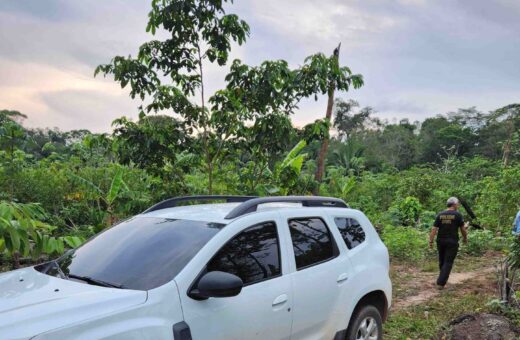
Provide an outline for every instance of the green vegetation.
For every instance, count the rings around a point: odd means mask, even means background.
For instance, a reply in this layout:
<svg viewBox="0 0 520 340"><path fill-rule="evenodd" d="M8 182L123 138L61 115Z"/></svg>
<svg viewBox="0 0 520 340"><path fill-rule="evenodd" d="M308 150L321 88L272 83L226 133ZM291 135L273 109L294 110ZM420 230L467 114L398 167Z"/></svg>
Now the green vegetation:
<svg viewBox="0 0 520 340"><path fill-rule="evenodd" d="M403 227L386 226L381 236L387 246L392 258L393 259L412 262L423 260L427 257L428 243L427 233L413 228Z"/></svg>
<svg viewBox="0 0 520 340"><path fill-rule="evenodd" d="M413 139L415 154L414 161L401 169L383 156L391 153L394 146L390 142L377 145L380 156L374 157L374 150L359 146L367 143L353 141L373 138L382 139L388 129L402 129L403 122L396 124L381 123L378 128L369 123L348 132L349 139L345 139L346 131L332 138L323 182L317 183L314 178L320 137L308 132L309 128L296 129L289 125L287 133L269 141L273 149L262 147L260 159L255 158L258 153L250 148L261 136L248 130L247 135L226 148L226 155L213 170L212 193L269 195L280 194L310 194L318 187L320 194L343 198L353 207L363 210L380 231L395 257L419 259L425 256L420 249L426 248L426 231L431 226L436 212L443 209L446 198L452 195L460 196L470 203L485 231L471 233L466 251L477 256L488 249L499 249L509 242L502 237L509 235L512 221L520 201L520 167L517 152L505 167L500 153L496 158L480 154L472 148L463 153L429 162L423 162L421 141L425 138L423 128L414 128ZM36 203L42 212L34 218L54 228L47 228L47 234L57 237L74 235L84 239L122 218L138 213L158 201L173 196L209 193L209 181L199 148L199 134L190 135L191 142L177 151L169 146L178 143L178 135L162 128L165 122L172 122L173 118L159 115L146 116L136 123L120 118L112 135L97 135L82 131L35 130L23 128L19 117L2 111L0 141L0 199L6 203ZM487 126L484 120L473 133L479 141L473 148L480 149L486 142L484 132ZM455 129L465 129L460 117L445 119ZM481 119L491 119L491 114Z"/></svg>
<svg viewBox="0 0 520 340"><path fill-rule="evenodd" d="M37 259L42 253L53 255L63 253L65 245L73 248L81 245L83 240L77 236L52 237L52 233L56 228L40 221L45 219L45 213L38 204L22 204L11 202L0 202L0 254L4 252L12 257L13 261L13 267L19 267L19 255L27 256L31 255L33 259Z"/></svg>
<svg viewBox="0 0 520 340"><path fill-rule="evenodd" d="M95 72L110 76L148 105L139 107L139 120L133 121L125 117L114 120L111 134L93 134L86 130L28 129L23 126L24 113L6 110L0 111L0 268L15 267L22 261L40 261L75 246L117 221L142 211L158 201L175 196L203 194L290 195L316 193L338 197L366 213L381 233L393 259L410 263L423 261L428 268L434 253L428 249L427 234L437 212L443 208L448 196L459 196L469 202L485 231L471 231L468 244L462 251L469 255L481 255L488 250L502 250L508 243L512 221L520 205L520 104L512 104L487 113L470 108L428 118L422 122L390 122L379 119L375 110L351 100L336 99L332 116L300 128L294 127L290 119L301 100L335 92L339 94L363 86L363 79L345 66L339 66L337 58L317 53L306 58L300 67L292 69L284 60L266 61L257 66L246 65L240 60L231 61L225 77L225 87L210 95L204 92L204 65L215 63L222 68L227 66L232 43L244 44L249 34L249 26L235 15L224 13L221 1L185 2L153 0L147 30L151 33L166 32L167 40L152 40L143 44L135 57L116 57L109 63L98 67ZM436 335L440 324L457 314L464 305L481 308L482 297L464 297L440 318L415 318L431 309L443 310L451 297L447 296L429 307L420 307L412 313L400 312L393 317L388 329L389 338L398 338L403 331L412 338ZM326 150L324 174L318 176L320 150ZM323 141L329 141L328 148L323 149Z"/></svg>

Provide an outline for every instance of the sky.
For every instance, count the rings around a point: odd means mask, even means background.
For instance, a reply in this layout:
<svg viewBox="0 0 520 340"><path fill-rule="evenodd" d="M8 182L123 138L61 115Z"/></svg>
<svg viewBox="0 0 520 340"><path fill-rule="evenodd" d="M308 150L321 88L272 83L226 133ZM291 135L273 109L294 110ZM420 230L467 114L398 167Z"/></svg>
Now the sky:
<svg viewBox="0 0 520 340"><path fill-rule="evenodd" d="M301 65L306 56L318 52L329 54L341 42L340 63L363 75L366 84L360 89L336 94L340 98L357 100L363 106L372 106L379 117L392 122L404 118L421 121L428 117L473 106L486 112L520 100L520 0L236 0L227 13L236 13L251 26L251 35L246 45L234 47L231 58L238 58L251 65L257 65L265 60L285 59L294 67ZM96 66L108 62L116 55L135 55L139 45L152 38L145 30L151 0L0 0L0 108L20 111L29 117L23 124L29 127L57 127L63 130L86 129L96 132L108 132L113 120L124 115L136 118L139 101L130 99L127 89L123 89L111 79L93 75ZM316 100L305 100L293 118L295 125L302 126L324 116L327 98L320 97ZM228 69L208 66L207 87L211 92L224 86L224 77Z"/></svg>

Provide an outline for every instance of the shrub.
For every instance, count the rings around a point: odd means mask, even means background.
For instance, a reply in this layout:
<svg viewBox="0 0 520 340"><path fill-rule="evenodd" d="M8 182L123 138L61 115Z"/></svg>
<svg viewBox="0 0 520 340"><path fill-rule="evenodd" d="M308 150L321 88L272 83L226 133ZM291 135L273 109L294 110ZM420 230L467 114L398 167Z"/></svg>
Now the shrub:
<svg viewBox="0 0 520 340"><path fill-rule="evenodd" d="M502 251L509 244L509 239L505 237L495 235L495 233L489 230L471 230L468 235L468 244L462 250L467 254L475 256L479 256L490 250Z"/></svg>
<svg viewBox="0 0 520 340"><path fill-rule="evenodd" d="M394 258L407 261L417 261L425 258L428 251L428 238L427 233L416 229L404 227L385 226L382 233L382 238L389 251L391 257Z"/></svg>
<svg viewBox="0 0 520 340"><path fill-rule="evenodd" d="M419 227L423 229L428 229L433 226L437 213L430 211L426 210L426 211L421 212L417 225Z"/></svg>
<svg viewBox="0 0 520 340"><path fill-rule="evenodd" d="M402 215L402 224L409 226L415 226L420 214L422 210L422 206L418 199L414 197L409 196L402 200L399 204L399 210Z"/></svg>

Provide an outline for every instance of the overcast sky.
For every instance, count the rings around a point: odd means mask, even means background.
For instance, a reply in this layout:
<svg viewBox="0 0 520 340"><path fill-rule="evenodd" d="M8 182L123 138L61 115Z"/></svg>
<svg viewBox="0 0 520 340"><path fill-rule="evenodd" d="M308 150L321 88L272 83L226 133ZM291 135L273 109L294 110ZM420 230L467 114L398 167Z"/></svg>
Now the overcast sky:
<svg viewBox="0 0 520 340"><path fill-rule="evenodd" d="M338 43L342 42L341 63L364 75L365 85L362 89L340 94L344 99L356 99L364 106L373 106L380 118L422 120L426 117L472 106L488 111L520 100L520 0L235 0L235 4L228 9L228 13L236 13L251 25L251 35L246 45L234 50L232 56L254 66L266 59L286 59L293 67L301 64L306 56L319 51L329 54ZM99 64L109 62L114 55L135 55L139 45L151 38L144 32L150 0L0 0L0 109L18 110L30 116L24 125L34 127L58 127L65 130L87 128L97 132L108 131L112 120L123 115L135 117L139 103L130 99L126 90L121 90L113 80L93 77L94 68ZM295 123L300 126L323 116L326 105L325 97L303 102L294 118ZM210 90L221 87L226 70L212 67L208 78Z"/></svg>

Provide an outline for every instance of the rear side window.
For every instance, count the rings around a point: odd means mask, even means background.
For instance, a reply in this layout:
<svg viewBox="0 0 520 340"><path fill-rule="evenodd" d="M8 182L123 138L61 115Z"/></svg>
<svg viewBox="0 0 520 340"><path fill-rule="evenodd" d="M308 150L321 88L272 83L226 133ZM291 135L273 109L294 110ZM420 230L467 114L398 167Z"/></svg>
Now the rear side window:
<svg viewBox="0 0 520 340"><path fill-rule="evenodd" d="M244 284L251 284L266 280L281 275L281 268L279 248L279 241L275 223L271 222L267 222L250 227L243 231L228 242L213 258L207 265L207 271L221 271L233 274L241 278Z"/></svg>
<svg viewBox="0 0 520 340"><path fill-rule="evenodd" d="M352 218L347 218L339 217L334 219L337 226L343 238L348 249L352 249L356 247L365 241L365 233L363 229L358 221Z"/></svg>
<svg viewBox="0 0 520 340"><path fill-rule="evenodd" d="M337 256L337 249L330 232L323 220L319 218L299 218L289 220L289 225L294 251L297 269L302 269L327 260Z"/></svg>

